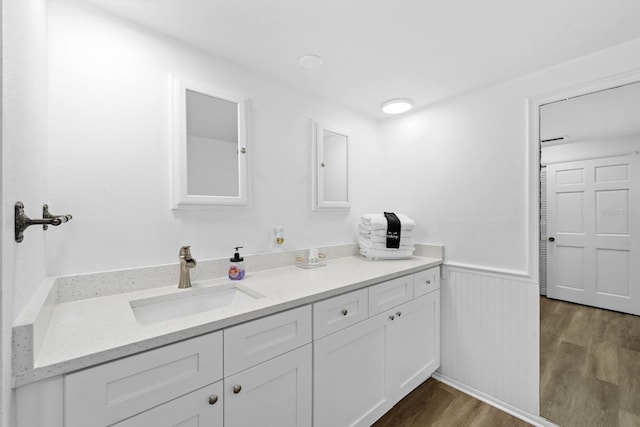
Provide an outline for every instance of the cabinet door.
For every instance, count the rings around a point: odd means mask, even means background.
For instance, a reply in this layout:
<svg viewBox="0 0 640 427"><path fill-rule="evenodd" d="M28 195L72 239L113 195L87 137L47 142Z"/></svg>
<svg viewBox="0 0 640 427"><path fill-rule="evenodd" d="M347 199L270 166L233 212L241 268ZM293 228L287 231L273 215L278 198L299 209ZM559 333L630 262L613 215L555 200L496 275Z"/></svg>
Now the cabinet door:
<svg viewBox="0 0 640 427"><path fill-rule="evenodd" d="M383 314L366 320L314 342L314 427L359 426L369 426L391 407L387 399L388 393L386 381L387 362L386 357L386 328L390 323Z"/></svg>
<svg viewBox="0 0 640 427"><path fill-rule="evenodd" d="M223 427L223 383L221 381L190 393L112 426L115 427Z"/></svg>
<svg viewBox="0 0 640 427"><path fill-rule="evenodd" d="M312 418L312 376L311 343L224 379L225 409L225 427L300 427L311 426Z"/></svg>
<svg viewBox="0 0 640 427"><path fill-rule="evenodd" d="M65 376L65 427L99 427L110 425L169 401L206 385L222 379L222 331L201 336L69 374Z"/></svg>
<svg viewBox="0 0 640 427"><path fill-rule="evenodd" d="M388 312L388 318L393 319L388 330L388 336L389 384L391 388L390 397L394 404L431 376L434 371L439 367L440 359L440 335L439 290L417 298Z"/></svg>

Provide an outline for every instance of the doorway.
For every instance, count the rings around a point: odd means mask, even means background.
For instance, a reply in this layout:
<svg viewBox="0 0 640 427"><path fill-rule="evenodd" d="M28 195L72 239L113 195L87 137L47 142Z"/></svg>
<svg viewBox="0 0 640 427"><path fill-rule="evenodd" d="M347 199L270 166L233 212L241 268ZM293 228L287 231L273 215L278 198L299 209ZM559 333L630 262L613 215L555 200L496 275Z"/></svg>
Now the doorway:
<svg viewBox="0 0 640 427"><path fill-rule="evenodd" d="M640 425L640 402L636 402L640 387L640 293L640 251L638 240L640 233L640 180L640 154L640 83L632 82L586 92L539 105L540 195L540 276L541 290L540 313L540 415L561 425L605 425L609 426Z"/></svg>

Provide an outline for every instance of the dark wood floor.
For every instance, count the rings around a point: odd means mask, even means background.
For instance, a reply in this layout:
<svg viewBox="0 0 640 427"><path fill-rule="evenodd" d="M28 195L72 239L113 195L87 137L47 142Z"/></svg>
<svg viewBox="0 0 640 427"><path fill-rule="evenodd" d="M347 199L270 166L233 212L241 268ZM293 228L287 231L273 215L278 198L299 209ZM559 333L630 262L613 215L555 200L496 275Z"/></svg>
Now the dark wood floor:
<svg viewBox="0 0 640 427"><path fill-rule="evenodd" d="M498 409L461 392L434 379L429 379L402 400L372 426L375 427L427 427L431 426L444 427L515 427L528 426L529 424Z"/></svg>
<svg viewBox="0 0 640 427"><path fill-rule="evenodd" d="M541 416L566 427L583 427L592 426L615 427L640 426L640 317L549 299L542 297L540 302L541 320L540 386Z"/></svg>

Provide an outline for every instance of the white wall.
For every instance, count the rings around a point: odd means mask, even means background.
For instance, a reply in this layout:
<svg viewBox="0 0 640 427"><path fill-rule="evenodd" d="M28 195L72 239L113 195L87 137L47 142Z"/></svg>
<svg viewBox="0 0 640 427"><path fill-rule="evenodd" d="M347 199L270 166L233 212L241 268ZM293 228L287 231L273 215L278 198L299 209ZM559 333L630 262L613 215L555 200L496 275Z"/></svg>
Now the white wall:
<svg viewBox="0 0 640 427"><path fill-rule="evenodd" d="M527 99L640 68L640 39L607 50L439 103L402 117L385 120L382 124L388 167L400 166L393 169L400 182L420 184L402 186L395 182L386 190L394 195L394 201L413 213L422 225L419 238L445 242L448 261L528 273L526 208L528 196L527 177L528 128L527 119Z"/></svg>
<svg viewBox="0 0 640 427"><path fill-rule="evenodd" d="M457 268L463 267L464 275L443 279L442 308L471 307L485 300L493 300L526 310L497 310L487 307L442 316L442 337L454 337L442 349L442 375L509 406L535 414L538 410L537 356L540 325L536 321L539 299L529 285L537 283L537 239L529 238L536 224L527 220L530 204L537 202L530 192L529 173L529 156L528 99L552 93L640 69L640 39L622 45L451 99L404 116L386 120L381 125L389 168L394 168L398 181L390 182L386 191L393 195L393 201L415 217L420 225L418 239L445 242L445 264ZM499 343L502 347L489 354L468 348L469 341L457 339L468 335L468 331L474 331L474 341L480 345ZM500 330L494 325L509 325L509 337L520 336L521 340L503 339ZM513 388L513 378L520 378L520 371L529 373L521 388ZM493 376L481 375L489 360L502 368L492 370ZM531 358L520 358L523 347L537 353ZM520 288L505 294L504 285ZM483 299L474 298L479 291ZM536 215L531 215L531 221L537 221Z"/></svg>
<svg viewBox="0 0 640 427"><path fill-rule="evenodd" d="M539 344L538 326L539 322L538 295L537 283L512 276L455 267L445 267L441 289L441 356L440 379L458 381L464 390L474 393L482 393L492 401L518 414L526 413L537 414L539 409Z"/></svg>
<svg viewBox="0 0 640 427"><path fill-rule="evenodd" d="M46 122L47 106L46 96L47 76L46 33L46 0L3 0L2 5L3 24L2 57L2 253L1 331L2 343L0 356L2 364L0 375L2 380L0 425L7 426L14 425L14 401L11 386L11 328L12 322L19 309L23 306L45 275L45 242L43 232L35 227L26 230L24 241L19 244L14 241L14 203L20 199L26 205L26 213L32 217L40 217L45 197L47 138Z"/></svg>
<svg viewBox="0 0 640 427"><path fill-rule="evenodd" d="M287 248L306 247L353 242L356 219L365 211L391 209L383 200L370 196L381 185L378 167L381 155L377 122L336 104L291 90L263 76L256 75L129 23L75 4L57 0L50 2L50 96L48 196L53 213L72 213L73 221L47 233L48 274L55 275L176 262L179 246L190 243L195 259L232 256L232 247L242 245L246 254L270 251L270 226L284 225ZM251 208L242 210L170 211L169 106L168 73L174 73L229 92L242 94L249 98L249 159ZM353 205L350 212L311 212L311 135L310 118L347 129L351 132Z"/></svg>
<svg viewBox="0 0 640 427"><path fill-rule="evenodd" d="M447 260L476 265L525 270L524 246L525 214L525 176L522 165L526 151L523 142L526 116L524 98L512 97L508 88L497 87L450 100L401 118L385 121L382 126L383 137L386 143L386 157L389 170L393 170L396 179L387 190L395 203L415 218L420 226L417 235L417 240L445 242Z"/></svg>

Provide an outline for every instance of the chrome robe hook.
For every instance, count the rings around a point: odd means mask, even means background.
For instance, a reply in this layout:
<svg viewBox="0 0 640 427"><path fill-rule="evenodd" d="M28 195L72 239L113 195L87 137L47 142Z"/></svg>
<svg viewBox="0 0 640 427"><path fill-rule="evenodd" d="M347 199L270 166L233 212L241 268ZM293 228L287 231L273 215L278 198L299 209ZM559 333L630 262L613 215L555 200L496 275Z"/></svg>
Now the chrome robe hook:
<svg viewBox="0 0 640 427"><path fill-rule="evenodd" d="M47 230L49 225L58 226L63 223L65 223L72 219L72 215L69 214L65 215L54 215L50 214L47 203L43 205L43 219L32 219L27 216L24 211L24 204L18 200L15 205L15 242L21 242L24 238L23 232L26 228L32 225L42 225L44 230Z"/></svg>

